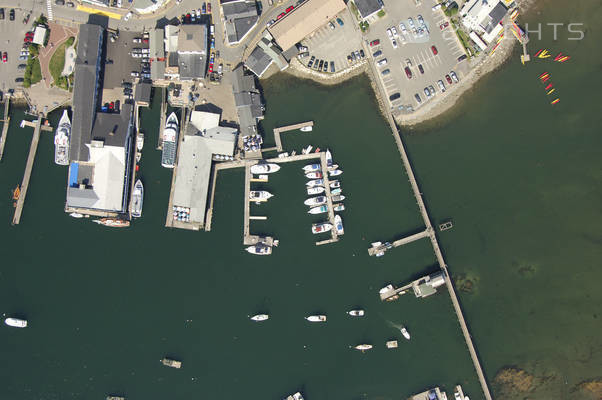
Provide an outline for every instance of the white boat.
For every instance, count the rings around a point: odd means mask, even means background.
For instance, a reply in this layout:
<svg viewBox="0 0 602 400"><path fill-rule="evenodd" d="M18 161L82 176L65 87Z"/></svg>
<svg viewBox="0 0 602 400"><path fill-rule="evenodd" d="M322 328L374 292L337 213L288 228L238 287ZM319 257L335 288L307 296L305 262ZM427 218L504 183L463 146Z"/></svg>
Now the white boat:
<svg viewBox="0 0 602 400"><path fill-rule="evenodd" d="M339 165L337 164L333 164L329 166L326 168L329 170L335 170L339 168Z"/></svg>
<svg viewBox="0 0 602 400"><path fill-rule="evenodd" d="M114 396L110 395L112 396L108 396L107 395L106 400L125 400L125 397L121 396Z"/></svg>
<svg viewBox="0 0 602 400"><path fill-rule="evenodd" d="M317 234L324 233L330 231L333 227L333 225L327 222L323 222L323 223L312 224L312 232L313 234Z"/></svg>
<svg viewBox="0 0 602 400"><path fill-rule="evenodd" d="M304 400L304 399L300 392L295 392L297 393L293 394L293 400Z"/></svg>
<svg viewBox="0 0 602 400"><path fill-rule="evenodd" d="M172 112L167 119L164 130L163 129L162 153L161 166L168 168L173 168L175 164L179 129L179 122L176 114Z"/></svg>
<svg viewBox="0 0 602 400"><path fill-rule="evenodd" d="M302 150L302 154L309 154L313 148L313 146L312 145L308 145L305 149Z"/></svg>
<svg viewBox="0 0 602 400"><path fill-rule="evenodd" d="M139 132L136 139L136 147L139 153L140 152L141 152L143 148L144 142L144 134L141 132Z"/></svg>
<svg viewBox="0 0 602 400"><path fill-rule="evenodd" d="M331 190L331 195L340 195L342 193L342 189L339 187Z"/></svg>
<svg viewBox="0 0 602 400"><path fill-rule="evenodd" d="M338 235L343 235L344 233L344 229L342 221L342 218L337 214L334 219L335 224L335 228Z"/></svg>
<svg viewBox="0 0 602 400"><path fill-rule="evenodd" d="M406 328L404 327L403 326L400 330L405 339L410 340L410 335Z"/></svg>
<svg viewBox="0 0 602 400"><path fill-rule="evenodd" d="M272 247L260 243L255 245L247 247L246 251L252 254L259 255L270 255L272 252Z"/></svg>
<svg viewBox="0 0 602 400"><path fill-rule="evenodd" d="M310 195L314 195L323 193L325 190L325 188L320 186L316 186L312 187L308 187L307 190L307 194Z"/></svg>
<svg viewBox="0 0 602 400"><path fill-rule="evenodd" d="M250 318L251 320L259 322L261 321L265 321L265 320L269 319L269 315L265 314L258 314L251 317Z"/></svg>
<svg viewBox="0 0 602 400"><path fill-rule="evenodd" d="M397 340L386 341L386 347L390 349L392 348L396 348L398 347L398 343Z"/></svg>
<svg viewBox="0 0 602 400"><path fill-rule="evenodd" d="M319 214L328 212L328 206L326 205L321 205L323 206L319 206L311 208L308 212L310 214Z"/></svg>
<svg viewBox="0 0 602 400"><path fill-rule="evenodd" d="M304 318L308 321L311 322L326 322L327 318L325 315L311 315L307 317Z"/></svg>
<svg viewBox="0 0 602 400"><path fill-rule="evenodd" d="M344 211L345 209L345 208L344 204L340 203L336 203L338 204L333 204L333 210L336 212Z"/></svg>
<svg viewBox="0 0 602 400"><path fill-rule="evenodd" d="M134 189L132 195L132 216L137 218L142 216L142 212L143 202L144 188L142 183L140 179L137 179L136 184L135 182Z"/></svg>
<svg viewBox="0 0 602 400"><path fill-rule="evenodd" d="M255 201L266 201L273 196L272 194L266 191L251 191L250 190L249 195L250 200Z"/></svg>
<svg viewBox="0 0 602 400"><path fill-rule="evenodd" d="M324 182L324 180L322 179L315 179L308 181L306 184L306 186L310 187L319 186L323 186Z"/></svg>
<svg viewBox="0 0 602 400"><path fill-rule="evenodd" d="M278 164L272 163L260 163L262 164L258 164L251 166L250 170L252 174L267 174L276 172L280 170L280 166Z"/></svg>
<svg viewBox="0 0 602 400"><path fill-rule="evenodd" d="M287 152L282 152L284 153L279 153L278 156L278 158L285 158L289 156L289 153Z"/></svg>
<svg viewBox="0 0 602 400"><path fill-rule="evenodd" d="M322 172L317 171L315 172L310 172L305 174L306 178L311 179L319 179L323 178L323 176Z"/></svg>
<svg viewBox="0 0 602 400"><path fill-rule="evenodd" d="M355 346L355 349L362 351L363 352L372 349L373 346L369 344L362 344Z"/></svg>
<svg viewBox="0 0 602 400"><path fill-rule="evenodd" d="M364 310L360 309L355 309L357 310L351 310L347 312L350 316L361 317L365 315L365 314Z"/></svg>
<svg viewBox="0 0 602 400"><path fill-rule="evenodd" d="M313 127L311 126L305 126L300 128L300 131L305 132L309 132L313 130Z"/></svg>
<svg viewBox="0 0 602 400"><path fill-rule="evenodd" d="M342 174L343 172L344 171L337 169L333 169L335 170L329 170L328 172L329 176L337 176Z"/></svg>
<svg viewBox="0 0 602 400"><path fill-rule="evenodd" d="M71 213L69 215L74 218L83 218L84 216L83 214L75 212Z"/></svg>
<svg viewBox="0 0 602 400"><path fill-rule="evenodd" d="M12 327L23 328L27 327L28 322L26 321L28 320L24 320L16 318L6 318L5 320L5 324Z"/></svg>
<svg viewBox="0 0 602 400"><path fill-rule="evenodd" d="M316 164L309 164L303 167L303 170L306 172L319 171L321 171L321 165L318 163L314 163Z"/></svg>
<svg viewBox="0 0 602 400"><path fill-rule="evenodd" d="M329 149L327 149L326 154L326 163L329 168L333 163L333 160L332 155Z"/></svg>
<svg viewBox="0 0 602 400"><path fill-rule="evenodd" d="M331 189L339 188L340 186L340 181L336 180L332 180L334 181L330 181L329 185Z"/></svg>
<svg viewBox="0 0 602 400"><path fill-rule="evenodd" d="M70 142L71 126L71 122L68 115L68 111L64 110L56 131L54 140L55 148L55 163L59 165L69 165L69 150Z"/></svg>
<svg viewBox="0 0 602 400"><path fill-rule="evenodd" d="M141 159L142 153L137 151L135 156L136 160L136 163L139 163Z"/></svg>
<svg viewBox="0 0 602 400"><path fill-rule="evenodd" d="M391 284L388 285L384 287L379 290L379 294L382 294L387 292L392 291L394 290L394 286Z"/></svg>
<svg viewBox="0 0 602 400"><path fill-rule="evenodd" d="M93 222L102 225L109 227L119 227L117 228L125 227L129 227L130 225L130 221L117 218L100 218L102 219L93 220Z"/></svg>
<svg viewBox="0 0 602 400"><path fill-rule="evenodd" d="M345 198L345 196L343 195L333 195L331 200L332 200L333 204L335 202L339 202L344 200Z"/></svg>
<svg viewBox="0 0 602 400"><path fill-rule="evenodd" d="M326 197L324 196L316 196L318 197L314 197L306 199L304 202L305 205L313 207L322 205L326 203L327 201Z"/></svg>

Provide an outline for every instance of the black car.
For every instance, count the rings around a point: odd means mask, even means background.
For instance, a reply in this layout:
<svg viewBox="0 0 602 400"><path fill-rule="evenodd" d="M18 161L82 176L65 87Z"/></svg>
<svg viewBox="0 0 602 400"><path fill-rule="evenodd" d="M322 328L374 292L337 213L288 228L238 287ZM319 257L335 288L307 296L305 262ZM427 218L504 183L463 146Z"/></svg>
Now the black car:
<svg viewBox="0 0 602 400"><path fill-rule="evenodd" d="M398 92L396 93L395 93L389 97L390 101L393 101L400 98L400 93Z"/></svg>
<svg viewBox="0 0 602 400"><path fill-rule="evenodd" d="M15 10L13 9L11 9L9 13L9 18L12 22L13 21L15 20Z"/></svg>
<svg viewBox="0 0 602 400"><path fill-rule="evenodd" d="M17 83L21 83L25 80L21 77L19 77L15 79L15 82Z"/></svg>
<svg viewBox="0 0 602 400"><path fill-rule="evenodd" d="M333 73L335 72L335 68L334 63L332 60L330 63L330 72Z"/></svg>
<svg viewBox="0 0 602 400"><path fill-rule="evenodd" d="M131 88L124 88L123 92L124 92L125 95L131 95L133 92Z"/></svg>
<svg viewBox="0 0 602 400"><path fill-rule="evenodd" d="M313 65L315 60L315 55L314 57L313 55L308 63L308 68L312 68Z"/></svg>
<svg viewBox="0 0 602 400"><path fill-rule="evenodd" d="M325 61L324 64L322 72L323 70L323 72L327 72L328 70L328 61Z"/></svg>
<svg viewBox="0 0 602 400"><path fill-rule="evenodd" d="M419 103L423 102L422 101L422 100L418 93L416 93L415 96L416 101Z"/></svg>
<svg viewBox="0 0 602 400"><path fill-rule="evenodd" d="M0 8L0 18L2 21L5 17L4 8Z"/></svg>
<svg viewBox="0 0 602 400"><path fill-rule="evenodd" d="M26 69L26 64L19 64L17 68L18 70L22 70Z"/></svg>
<svg viewBox="0 0 602 400"><path fill-rule="evenodd" d="M380 56L382 55L382 51L381 50L377 50L377 51L373 53L373 57L375 57L375 58Z"/></svg>
<svg viewBox="0 0 602 400"><path fill-rule="evenodd" d="M320 60L318 66L317 70L318 69L319 72L323 67L324 61L322 60Z"/></svg>
<svg viewBox="0 0 602 400"><path fill-rule="evenodd" d="M360 57L363 58L365 57L365 54L362 48L359 52L360 53Z"/></svg>
<svg viewBox="0 0 602 400"><path fill-rule="evenodd" d="M418 68L421 74L424 74L424 69L422 65L420 64L419 63Z"/></svg>
<svg viewBox="0 0 602 400"><path fill-rule="evenodd" d="M460 62L466 59L467 59L467 55L464 54L464 55L459 56L457 60L459 61L457 62Z"/></svg>
<svg viewBox="0 0 602 400"><path fill-rule="evenodd" d="M127 88L132 88L132 83L128 82L123 81L125 82L122 83L122 87Z"/></svg>

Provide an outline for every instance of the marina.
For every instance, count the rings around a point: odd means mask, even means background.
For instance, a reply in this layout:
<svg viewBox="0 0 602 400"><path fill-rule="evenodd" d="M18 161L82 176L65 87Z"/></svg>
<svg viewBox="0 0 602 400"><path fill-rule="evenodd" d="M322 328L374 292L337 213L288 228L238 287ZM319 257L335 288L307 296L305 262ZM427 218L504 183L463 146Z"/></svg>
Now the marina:
<svg viewBox="0 0 602 400"><path fill-rule="evenodd" d="M302 132L307 131L307 128L313 128L313 121L304 122L275 128L274 127L273 132L276 145L276 150L282 153L283 149L281 138L281 133L296 130L298 130Z"/></svg>

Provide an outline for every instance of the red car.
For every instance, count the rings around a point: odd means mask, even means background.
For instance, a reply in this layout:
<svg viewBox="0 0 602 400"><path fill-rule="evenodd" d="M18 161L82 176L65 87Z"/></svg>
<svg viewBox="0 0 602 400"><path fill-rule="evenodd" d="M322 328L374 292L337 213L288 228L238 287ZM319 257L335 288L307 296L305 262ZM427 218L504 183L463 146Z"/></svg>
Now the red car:
<svg viewBox="0 0 602 400"><path fill-rule="evenodd" d="M28 31L30 32L26 32L25 36L28 37L32 37L34 36L34 32Z"/></svg>
<svg viewBox="0 0 602 400"><path fill-rule="evenodd" d="M114 104L115 106L114 102L110 102L108 106L108 109L112 111L114 110Z"/></svg>
<svg viewBox="0 0 602 400"><path fill-rule="evenodd" d="M412 77L412 73L409 67L406 66L405 69L406 77L407 75L408 79L411 79Z"/></svg>
<svg viewBox="0 0 602 400"><path fill-rule="evenodd" d="M33 38L34 37L25 37L24 40L25 43L29 43L32 42Z"/></svg>
<svg viewBox="0 0 602 400"><path fill-rule="evenodd" d="M431 48L433 54L436 55L438 54L438 52L437 48L433 45Z"/></svg>
<svg viewBox="0 0 602 400"><path fill-rule="evenodd" d="M279 14L276 19L277 20L278 20L285 16L287 14L284 12L280 14Z"/></svg>
<svg viewBox="0 0 602 400"><path fill-rule="evenodd" d="M380 40L378 39L376 39L370 42L370 44L371 48L373 46L379 45L380 44Z"/></svg>
<svg viewBox="0 0 602 400"><path fill-rule="evenodd" d="M213 71L213 66L211 63L209 66L208 73L212 73Z"/></svg>
<svg viewBox="0 0 602 400"><path fill-rule="evenodd" d="M294 6L288 6L290 7L286 8L285 13L288 13L294 9Z"/></svg>
<svg viewBox="0 0 602 400"><path fill-rule="evenodd" d="M7 52L4 52L2 58L2 60L5 64L7 61Z"/></svg>
<svg viewBox="0 0 602 400"><path fill-rule="evenodd" d="M211 3L207 3L207 13L210 14L211 12Z"/></svg>
<svg viewBox="0 0 602 400"><path fill-rule="evenodd" d="M446 22L440 25L440 29L442 30L449 26L449 22Z"/></svg>
<svg viewBox="0 0 602 400"><path fill-rule="evenodd" d="M451 75L445 75L446 81L447 79L448 84L452 84L452 80L450 76Z"/></svg>

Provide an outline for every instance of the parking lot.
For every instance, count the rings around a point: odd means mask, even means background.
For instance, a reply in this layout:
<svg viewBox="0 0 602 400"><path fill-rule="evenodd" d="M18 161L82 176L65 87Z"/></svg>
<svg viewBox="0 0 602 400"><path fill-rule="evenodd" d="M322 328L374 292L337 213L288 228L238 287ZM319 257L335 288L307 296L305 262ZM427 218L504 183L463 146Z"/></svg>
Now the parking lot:
<svg viewBox="0 0 602 400"><path fill-rule="evenodd" d="M20 70L17 68L21 64L26 64L27 60L19 60L20 53L23 47L23 42L26 32L30 30L34 19L30 19L27 24L23 23L24 17L30 13L14 8L15 16L14 22L10 20L9 16L11 8L5 7L4 10L5 17L0 22L0 52L7 55L7 62L0 61L0 91L7 92L11 89L15 89L22 87L22 83L16 83L14 79L23 77L24 73L24 69Z"/></svg>
<svg viewBox="0 0 602 400"><path fill-rule="evenodd" d="M387 15L369 28L368 43L379 39L380 43L369 46L373 62L382 64L377 66L382 83L388 96L394 96L389 101L395 112L411 112L437 96L444 96L448 89L455 84L453 77L461 80L467 69L466 61L458 62L458 58L464 54L464 50L457 41L451 26L443 25L448 21L442 10L433 10L434 2L424 1L417 5L414 0L403 0L399 2L388 2L386 6ZM446 75L450 77L453 83L448 82ZM380 61L386 58L386 62Z"/></svg>
<svg viewBox="0 0 602 400"><path fill-rule="evenodd" d="M351 65L347 60L347 56L356 51L362 49L360 38L354 26L357 23L350 13L348 9L346 9L331 20L330 24L325 25L301 41L302 45L308 48L309 55L300 60L302 64L307 65L313 56L312 68L317 69L320 60L328 62L327 72L331 73L330 61L334 63L334 73L346 68ZM341 20L343 24L342 26L337 22L337 18Z"/></svg>

